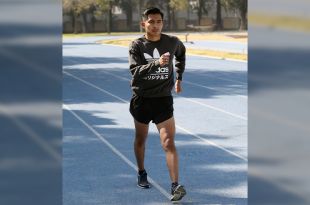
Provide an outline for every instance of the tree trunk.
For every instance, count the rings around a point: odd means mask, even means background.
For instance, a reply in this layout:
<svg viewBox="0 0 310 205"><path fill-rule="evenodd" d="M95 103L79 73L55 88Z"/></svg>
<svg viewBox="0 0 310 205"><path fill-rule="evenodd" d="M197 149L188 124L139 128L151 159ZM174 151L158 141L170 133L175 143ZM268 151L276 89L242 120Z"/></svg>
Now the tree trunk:
<svg viewBox="0 0 310 205"><path fill-rule="evenodd" d="M96 19L94 15L94 13L92 13L91 22L91 32L95 32L95 27Z"/></svg>
<svg viewBox="0 0 310 205"><path fill-rule="evenodd" d="M198 24L200 27L201 23L202 13L200 9L199 8L198 15Z"/></svg>
<svg viewBox="0 0 310 205"><path fill-rule="evenodd" d="M86 12L82 12L81 15L82 29L82 33L87 33L88 29L87 30L87 25Z"/></svg>
<svg viewBox="0 0 310 205"><path fill-rule="evenodd" d="M78 27L78 23L79 15L80 14L74 13L74 29L73 29L75 34L79 33Z"/></svg>
<svg viewBox="0 0 310 205"><path fill-rule="evenodd" d="M132 23L133 25L132 16L132 1L130 0L128 0L128 6L126 11L126 15L127 19L126 18L127 22L127 28L130 30L128 31L132 31Z"/></svg>
<svg viewBox="0 0 310 205"><path fill-rule="evenodd" d="M221 7L222 9L221 4L221 0L216 0L217 5L216 14L216 28L217 30L221 30L222 28L222 22Z"/></svg>
<svg viewBox="0 0 310 205"><path fill-rule="evenodd" d="M175 11L174 9L171 9L171 13L172 25L172 30L174 31L176 28L176 24Z"/></svg>
<svg viewBox="0 0 310 205"><path fill-rule="evenodd" d="M112 4L110 0L109 2L109 8L107 14L107 33L110 34L112 29L111 30L112 26Z"/></svg>
<svg viewBox="0 0 310 205"><path fill-rule="evenodd" d="M108 11L106 15L107 16L106 21L106 30L109 35L111 31L110 30L110 16Z"/></svg>
<svg viewBox="0 0 310 205"><path fill-rule="evenodd" d="M130 8L131 11L128 11L127 16L127 25L128 31L132 31L132 23L133 25L132 16L132 11Z"/></svg>
<svg viewBox="0 0 310 205"><path fill-rule="evenodd" d="M201 24L202 13L203 9L202 7L203 3L202 5L202 0L199 0L198 11L197 13L198 17L198 23L199 27Z"/></svg>
<svg viewBox="0 0 310 205"><path fill-rule="evenodd" d="M241 13L241 19L240 30L247 30L247 18L246 15L247 17L246 13Z"/></svg>
<svg viewBox="0 0 310 205"><path fill-rule="evenodd" d="M143 29L140 23L141 22L142 12L142 7L144 3L144 0L139 0L138 10L139 14L139 23L138 21L139 24L140 32L143 32Z"/></svg>
<svg viewBox="0 0 310 205"><path fill-rule="evenodd" d="M172 30L171 15L170 11L171 12L170 4L169 6L169 1L167 1L167 8L166 6L167 12L167 24L168 22L167 28L170 30Z"/></svg>
<svg viewBox="0 0 310 205"><path fill-rule="evenodd" d="M74 34L75 22L75 15L73 11L71 12L70 13L71 19L71 23L72 31Z"/></svg>
<svg viewBox="0 0 310 205"><path fill-rule="evenodd" d="M242 0L244 1L241 1L240 9L238 10L240 10L240 14L241 20L240 30L246 30L247 28L247 0Z"/></svg>

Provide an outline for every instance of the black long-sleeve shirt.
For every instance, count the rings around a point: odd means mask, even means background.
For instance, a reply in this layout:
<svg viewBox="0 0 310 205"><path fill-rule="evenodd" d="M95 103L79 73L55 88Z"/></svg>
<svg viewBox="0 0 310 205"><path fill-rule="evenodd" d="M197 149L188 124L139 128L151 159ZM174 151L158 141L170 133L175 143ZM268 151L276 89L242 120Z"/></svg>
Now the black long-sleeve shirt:
<svg viewBox="0 0 310 205"><path fill-rule="evenodd" d="M169 96L171 95L171 91L174 85L174 75L173 60L175 56L175 63L176 79L182 80L182 75L184 71L185 67L185 54L186 50L182 42L176 37L164 34L161 34L160 40L156 41L149 41L143 36L137 39L132 42L129 48L129 60L131 75L132 73L131 87L134 94L145 97L158 97ZM171 53L170 54L170 60L168 65L161 67L159 61L160 56L167 52Z"/></svg>

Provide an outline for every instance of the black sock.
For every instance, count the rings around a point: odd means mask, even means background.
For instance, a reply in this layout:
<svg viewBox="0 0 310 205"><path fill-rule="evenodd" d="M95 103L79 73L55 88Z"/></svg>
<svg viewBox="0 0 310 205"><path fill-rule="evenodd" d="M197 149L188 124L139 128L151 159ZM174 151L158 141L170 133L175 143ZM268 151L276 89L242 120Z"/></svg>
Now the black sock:
<svg viewBox="0 0 310 205"><path fill-rule="evenodd" d="M173 189L178 186L178 182L173 182L171 185L172 189Z"/></svg>
<svg viewBox="0 0 310 205"><path fill-rule="evenodd" d="M138 174L141 175L146 171L144 170L139 170Z"/></svg>

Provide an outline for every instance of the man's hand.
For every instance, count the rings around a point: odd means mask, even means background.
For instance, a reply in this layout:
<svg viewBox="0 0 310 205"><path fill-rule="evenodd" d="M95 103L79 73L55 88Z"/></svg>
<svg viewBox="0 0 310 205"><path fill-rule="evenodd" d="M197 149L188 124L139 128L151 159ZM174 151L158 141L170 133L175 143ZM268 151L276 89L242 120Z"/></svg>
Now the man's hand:
<svg viewBox="0 0 310 205"><path fill-rule="evenodd" d="M170 53L168 52L166 53L164 53L159 59L160 67L164 67L164 66L169 64L170 57Z"/></svg>
<svg viewBox="0 0 310 205"><path fill-rule="evenodd" d="M179 80L176 80L175 85L175 91L177 94L181 92L182 92L182 88L181 83L183 81Z"/></svg>

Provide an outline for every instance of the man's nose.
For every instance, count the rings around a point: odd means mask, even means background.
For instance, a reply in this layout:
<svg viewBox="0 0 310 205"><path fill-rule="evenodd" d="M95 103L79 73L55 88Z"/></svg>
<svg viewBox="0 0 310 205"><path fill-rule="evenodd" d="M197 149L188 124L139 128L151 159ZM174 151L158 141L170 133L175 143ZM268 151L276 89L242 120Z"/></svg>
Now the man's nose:
<svg viewBox="0 0 310 205"><path fill-rule="evenodd" d="M160 27L160 23L156 23L154 26L155 28L159 28Z"/></svg>

